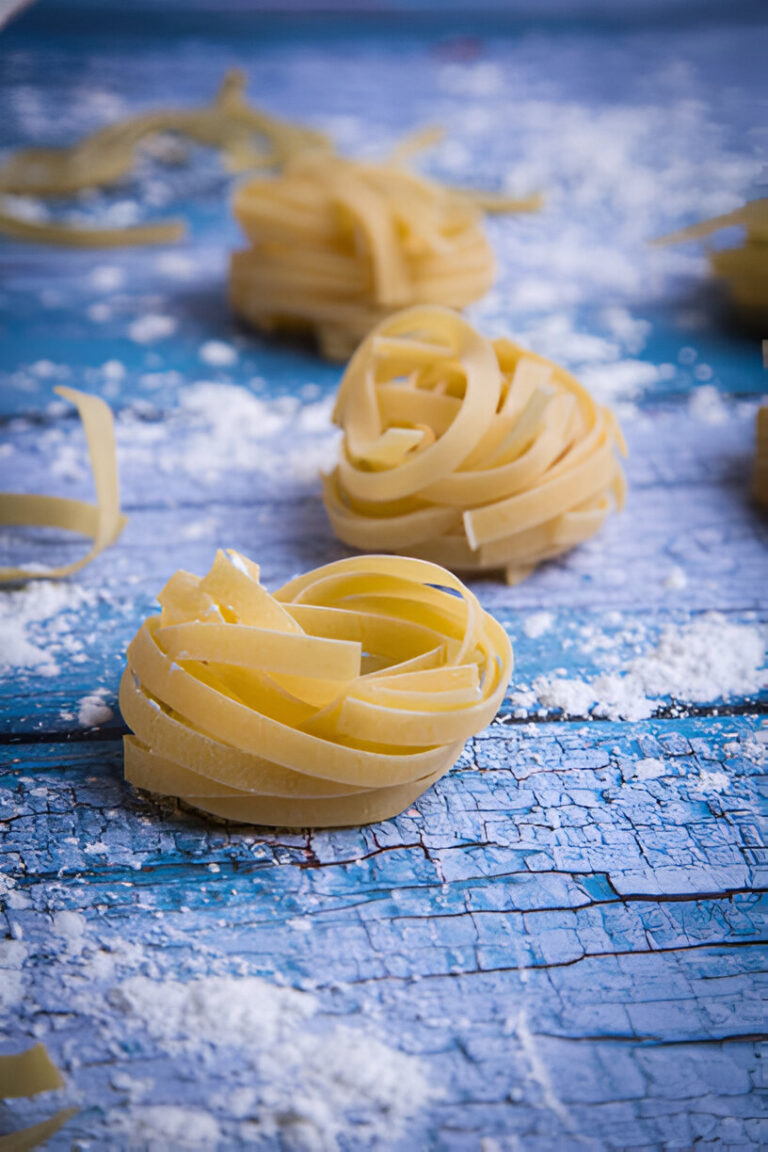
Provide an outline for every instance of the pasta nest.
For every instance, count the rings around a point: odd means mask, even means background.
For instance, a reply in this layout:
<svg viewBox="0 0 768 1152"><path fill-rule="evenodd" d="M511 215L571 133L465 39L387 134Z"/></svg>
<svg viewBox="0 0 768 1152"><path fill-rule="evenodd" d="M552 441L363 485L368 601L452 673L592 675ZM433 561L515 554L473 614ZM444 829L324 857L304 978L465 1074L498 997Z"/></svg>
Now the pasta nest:
<svg viewBox="0 0 768 1152"><path fill-rule="evenodd" d="M295 578L271 596L260 583L258 566L236 552L219 553L204 579L178 570L159 595L162 615L146 620L131 643L120 691L120 707L133 734L125 737L125 776L136 787L181 798L200 810L234 821L285 827L338 826L378 821L398 814L454 764L466 739L491 722L503 698L512 670L512 650L506 633L456 577L433 564L399 557L367 556L342 560Z"/></svg>
<svg viewBox="0 0 768 1152"><path fill-rule="evenodd" d="M482 212L469 196L418 176L395 163L359 163L325 151L313 149L289 158L279 178L250 180L237 190L233 209L252 247L232 254L230 270L230 296L233 309L248 322L264 330L305 330L315 333L322 353L332 359L346 359L373 326L397 309L425 302L460 308L481 297L494 282L494 259L483 229Z"/></svg>
<svg viewBox="0 0 768 1152"><path fill-rule="evenodd" d="M626 450L613 413L597 404L574 378L557 365L504 339L487 340L455 313L434 306L407 310L382 322L357 350L342 379L333 417L344 431L337 467L324 480L324 502L336 535L354 548L396 551L431 560L458 572L505 569L510 583L525 578L541 560L560 554L597 532L611 508L623 505L625 482L618 455Z"/></svg>

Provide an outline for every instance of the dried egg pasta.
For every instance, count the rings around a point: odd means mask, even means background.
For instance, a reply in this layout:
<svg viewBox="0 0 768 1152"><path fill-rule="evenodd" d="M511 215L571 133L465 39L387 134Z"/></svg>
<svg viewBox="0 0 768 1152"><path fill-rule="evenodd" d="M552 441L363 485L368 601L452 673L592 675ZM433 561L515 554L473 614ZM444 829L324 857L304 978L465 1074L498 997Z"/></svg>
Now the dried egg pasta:
<svg viewBox="0 0 768 1152"><path fill-rule="evenodd" d="M294 579L271 596L260 583L258 566L233 551L220 552L204 579L179 570L160 593L161 616L146 620L130 645L120 692L121 713L134 734L125 738L125 775L134 786L179 798L198 809L237 822L290 827L359 825L396 816L454 764L466 740L494 719L512 670L512 650L505 632L456 577L433 564L401 557L366 556L338 561Z"/></svg>
<svg viewBox="0 0 768 1152"><path fill-rule="evenodd" d="M43 1092L60 1090L64 1083L58 1070L51 1060L45 1047L41 1042L22 1052L0 1056L0 1099L4 1100L36 1095ZM59 1110L47 1119L25 1128L0 1136L0 1152L26 1152L48 1141L77 1110L73 1108Z"/></svg>
<svg viewBox="0 0 768 1152"><path fill-rule="evenodd" d="M54 390L77 407L85 431L96 493L96 504L62 497L22 493L0 493L0 524L8 526L56 528L78 533L91 538L93 544L85 556L75 562L43 571L20 567L0 567L0 583L20 582L31 579L60 578L76 573L117 540L126 522L120 511L119 490L113 420L109 406L100 398L62 385Z"/></svg>
<svg viewBox="0 0 768 1152"><path fill-rule="evenodd" d="M538 198L522 201L487 198L454 190L405 170L396 162L360 163L317 149L293 156L276 179L252 179L237 190L233 208L251 246L232 255L230 269L230 298L234 310L248 322L264 330L310 331L316 335L322 353L332 359L346 359L369 330L387 315L405 306L428 302L460 309L485 293L494 280L494 259L483 229L481 206L494 211L536 210Z"/></svg>
<svg viewBox="0 0 768 1152"><path fill-rule="evenodd" d="M714 274L724 282L736 307L747 315L761 318L768 315L768 197L749 202L735 211L704 221L661 238L654 243L669 244L704 238L724 228L739 226L745 230L744 241L740 246L708 250L708 257Z"/></svg>
<svg viewBox="0 0 768 1152"><path fill-rule="evenodd" d="M336 469L324 479L324 503L336 534L347 544L366 550L376 547L421 557L460 571L505 569L510 583L524 578L541 560L561 553L596 533L610 510L624 502L624 476L616 454L626 449L612 412L594 402L586 390L562 368L505 340L486 340L456 313L439 307L407 309L378 325L356 352L343 376L333 418L345 432Z"/></svg>
<svg viewBox="0 0 768 1152"><path fill-rule="evenodd" d="M245 78L238 70L228 71L212 103L196 109L163 109L133 116L97 130L69 148L30 148L17 151L0 167L0 193L44 198L70 196L85 188L112 186L128 175L135 164L139 147L154 136L171 133L222 152L225 165L233 172L280 165L302 149L331 147L325 136L311 129L272 117L247 103L244 96ZM171 243L184 236L184 221L168 220L125 228L102 228L23 219L13 213L12 208L0 208L0 230L16 239L83 247L104 247Z"/></svg>

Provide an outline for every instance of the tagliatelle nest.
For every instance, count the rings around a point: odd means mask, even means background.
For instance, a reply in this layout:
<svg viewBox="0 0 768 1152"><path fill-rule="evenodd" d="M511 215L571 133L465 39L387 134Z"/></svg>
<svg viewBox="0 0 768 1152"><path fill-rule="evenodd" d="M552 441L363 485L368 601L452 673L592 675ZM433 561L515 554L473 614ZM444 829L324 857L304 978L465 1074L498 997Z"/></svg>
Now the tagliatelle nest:
<svg viewBox="0 0 768 1152"><path fill-rule="evenodd" d="M471 196L416 175L395 162L365 163L345 159L331 152L314 150L291 157L277 179L254 179L237 189L233 210L252 246L231 256L230 297L233 308L245 320L263 330L307 331L316 334L322 353L332 359L346 359L369 330L384 317L404 306L430 302L460 309L483 295L494 281L494 259L483 229L481 205L495 211L533 210L539 199L516 201Z"/></svg>
<svg viewBox="0 0 768 1152"><path fill-rule="evenodd" d="M130 645L119 697L123 716L135 735L125 737L125 775L132 784L149 791L179 797L200 810L238 822L294 827L354 825L383 820L399 813L454 764L466 739L491 722L503 697L512 669L512 650L505 632L455 576L430 563L389 556L367 556L339 561L296 578L271 596L260 583L258 567L237 553L219 553L204 579L179 570L160 593L162 614L145 622Z"/></svg>
<svg viewBox="0 0 768 1152"><path fill-rule="evenodd" d="M365 550L377 548L423 557L457 571L505 569L510 583L524 578L541 560L561 554L598 531L610 509L623 504L625 481L617 455L626 449L612 412L594 402L586 390L562 368L505 340L486 340L456 313L435 307L410 309L390 318L369 335L352 358L341 384L333 418L345 432L337 466L324 481L324 503L336 534L347 544Z"/></svg>

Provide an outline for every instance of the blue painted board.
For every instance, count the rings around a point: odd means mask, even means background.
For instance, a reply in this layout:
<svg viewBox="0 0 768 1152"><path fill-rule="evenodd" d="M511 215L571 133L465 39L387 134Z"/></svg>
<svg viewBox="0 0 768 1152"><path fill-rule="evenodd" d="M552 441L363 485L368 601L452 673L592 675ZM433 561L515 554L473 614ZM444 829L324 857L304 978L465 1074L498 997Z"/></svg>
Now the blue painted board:
<svg viewBox="0 0 768 1152"><path fill-rule="evenodd" d="M72 413L52 399L59 381L104 394L116 410L123 500L131 520L121 540L73 582L54 615L27 630L59 671L0 669L0 850L2 1051L42 1037L67 1077L63 1093L0 1110L0 1132L72 1103L79 1111L49 1147L427 1150L431 1152L765 1146L765 891L765 698L741 695L687 709L665 699L662 716L633 723L562 719L554 709L506 700L498 721L468 744L455 770L398 819L365 829L294 833L223 825L133 792L121 781L120 716L92 731L76 723L80 700L98 689L113 709L125 646L174 567L204 572L217 546L236 546L259 561L268 587L342 554L322 514L316 468L328 455L327 410L341 372L304 347L264 340L234 324L224 302L226 252L239 241L228 211L229 182L212 157L197 153L179 170L145 160L140 175L109 194L55 209L101 216L116 202L142 219L180 213L190 220L191 240L175 251L72 253L0 241L0 487L88 497L82 438ZM507 333L572 367L618 411L630 444L628 508L597 539L512 589L491 578L472 585L515 639L515 692L554 672L587 679L651 649L666 626L684 627L712 610L751 630L768 618L767 522L747 498L757 398L767 390L758 334L735 329L698 248L651 250L649 238L761 192L765 149L767 31L744 6L704 18L542 21L460 15L453 21L291 21L240 15L168 15L153 21L106 6L79 20L67 6L41 4L0 37L0 131L3 145L65 142L124 110L205 99L228 66L246 68L255 100L330 131L349 152L381 153L413 126L443 122L448 138L422 165L446 180L548 194L543 214L488 223L500 264L498 285L470 314L484 330ZM49 565L74 554L71 545L42 533L0 536L0 563L20 554ZM201 381L251 411L235 438L203 403ZM130 328L147 314L170 317L169 335L143 345ZM237 356L225 369L206 364L200 349L212 338L229 342Z"/></svg>

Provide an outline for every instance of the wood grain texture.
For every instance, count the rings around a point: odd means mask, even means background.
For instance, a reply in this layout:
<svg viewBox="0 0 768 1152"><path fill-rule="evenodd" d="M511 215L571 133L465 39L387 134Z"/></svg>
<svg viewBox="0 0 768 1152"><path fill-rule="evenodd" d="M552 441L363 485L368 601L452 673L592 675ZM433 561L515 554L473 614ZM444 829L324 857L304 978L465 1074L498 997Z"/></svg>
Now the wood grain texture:
<svg viewBox="0 0 768 1152"><path fill-rule="evenodd" d="M737 697L686 708L662 699L658 717L637 722L573 721L534 705L523 720L507 699L496 723L468 744L455 770L398 819L364 829L297 834L216 824L123 784L116 693L126 645L174 568L205 572L217 546L235 546L259 562L268 587L340 555L320 505L317 468L329 450L326 415L340 373L305 348L262 340L233 326L224 301L225 252L237 239L226 208L227 182L211 158L178 170L155 165L86 212L128 200L141 215L186 214L193 238L180 253L67 253L3 243L0 357L0 488L89 497L82 438L71 412L47 407L59 380L106 395L116 410L126 530L119 543L82 574L61 611L27 630L59 671L0 668L0 900L0 1005L6 1050L43 1038L68 1081L61 1095L0 1110L0 1132L42 1120L62 1104L79 1108L49 1148L226 1148L493 1152L695 1147L764 1148L766 938L765 697ZM636 27L632 33L563 25L470 37L419 26L276 27L244 17L150 27L123 15L120 38L98 21L15 23L0 43L0 130L5 144L64 141L125 109L202 99L229 65L248 68L253 95L277 111L331 130L353 152L429 121L447 124L450 145L424 162L437 175L485 187L550 182L542 217L490 225L501 266L498 287L472 311L479 326L509 332L590 377L618 404L630 446L628 508L598 538L512 590L489 578L472 586L513 637L517 662L513 691L553 672L587 679L651 649L666 626L684 626L710 610L751 628L768 620L768 522L748 501L756 400L766 389L758 339L733 329L695 251L653 258L646 238L746 196L758 173L753 132L763 123L766 32L752 23ZM291 1072L266 1065L258 1037L232 1040L227 1023L193 1043L171 1043L131 1005L135 981L156 982L161 997L255 978L314 997L311 1019L293 1037L344 1051L356 1036L359 1064L382 1043L397 1057L412 1056L432 1088L399 1126L366 1098L299 1144L258 1122L291 1097ZM233 433L200 403L199 384L246 390L260 405ZM69 556L69 544L42 533L1 534L0 553L52 564ZM150 313L172 317L174 331L150 345L131 339L131 324ZM116 715L93 730L76 722L80 701L97 690ZM200 347L209 339L227 340L238 356L228 368L206 365ZM537 636L530 617L552 614ZM727 75L727 100L711 78Z"/></svg>

